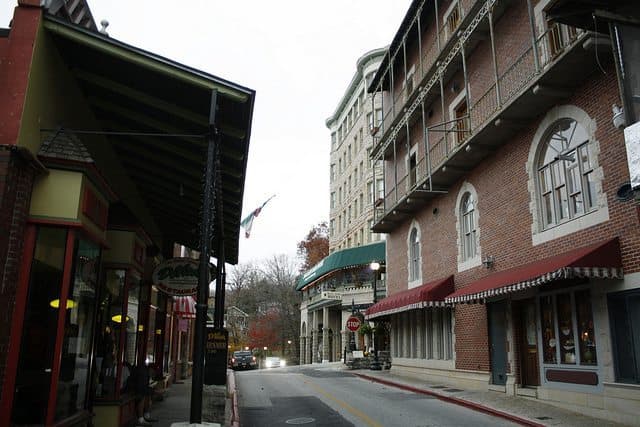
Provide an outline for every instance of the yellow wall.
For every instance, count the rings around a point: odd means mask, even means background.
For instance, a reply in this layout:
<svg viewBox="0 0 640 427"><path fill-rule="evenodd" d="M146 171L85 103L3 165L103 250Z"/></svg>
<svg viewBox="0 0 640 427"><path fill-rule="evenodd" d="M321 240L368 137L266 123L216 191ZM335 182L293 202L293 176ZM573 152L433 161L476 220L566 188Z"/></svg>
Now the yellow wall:
<svg viewBox="0 0 640 427"><path fill-rule="evenodd" d="M42 140L41 128L56 128L61 125L68 128L91 129L98 129L98 124L75 80L62 60L51 38L41 24L35 42L32 66L30 70L29 81L18 139L18 145L27 147L33 154L37 154ZM91 139L98 138L102 139L102 143L107 143L103 136L90 136Z"/></svg>
<svg viewBox="0 0 640 427"><path fill-rule="evenodd" d="M103 256L103 261L106 263L120 263L131 264L133 261L133 252L135 237L135 233L130 231L108 230L107 233L107 242L109 249L104 251Z"/></svg>
<svg viewBox="0 0 640 427"><path fill-rule="evenodd" d="M70 220L78 220L80 209L80 205L83 176L81 172L57 170L50 170L49 174L38 177L34 183L29 216Z"/></svg>

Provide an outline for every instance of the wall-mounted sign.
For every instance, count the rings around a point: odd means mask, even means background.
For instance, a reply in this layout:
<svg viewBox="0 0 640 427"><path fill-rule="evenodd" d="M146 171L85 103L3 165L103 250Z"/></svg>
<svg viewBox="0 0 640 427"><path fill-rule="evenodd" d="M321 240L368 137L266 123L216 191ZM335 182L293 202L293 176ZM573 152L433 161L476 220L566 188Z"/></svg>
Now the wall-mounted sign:
<svg viewBox="0 0 640 427"><path fill-rule="evenodd" d="M321 294L321 299L338 300L342 300L342 294L338 292L327 291L323 291Z"/></svg>
<svg viewBox="0 0 640 427"><path fill-rule="evenodd" d="M152 280L158 289L170 295L180 296L183 295L191 295L196 294L199 274L199 261L191 258L172 258L161 263L153 270Z"/></svg>

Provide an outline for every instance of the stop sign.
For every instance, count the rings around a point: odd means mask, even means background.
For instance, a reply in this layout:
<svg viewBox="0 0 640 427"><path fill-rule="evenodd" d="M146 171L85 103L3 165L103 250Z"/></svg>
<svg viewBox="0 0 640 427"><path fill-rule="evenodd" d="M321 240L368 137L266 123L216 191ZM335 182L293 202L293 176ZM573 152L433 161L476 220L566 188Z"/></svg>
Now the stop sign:
<svg viewBox="0 0 640 427"><path fill-rule="evenodd" d="M350 316L347 320L346 324L347 328L348 329L353 332L357 331L360 327L361 326L361 322L359 318L355 316Z"/></svg>

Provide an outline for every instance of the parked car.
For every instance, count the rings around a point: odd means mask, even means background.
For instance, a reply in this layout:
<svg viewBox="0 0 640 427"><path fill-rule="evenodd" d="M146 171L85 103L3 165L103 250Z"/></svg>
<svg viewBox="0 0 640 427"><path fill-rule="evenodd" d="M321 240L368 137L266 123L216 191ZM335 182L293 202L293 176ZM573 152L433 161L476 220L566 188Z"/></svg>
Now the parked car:
<svg viewBox="0 0 640 427"><path fill-rule="evenodd" d="M231 368L235 370L242 369L257 369L258 365L256 359L250 351L235 351L232 355L230 362Z"/></svg>
<svg viewBox="0 0 640 427"><path fill-rule="evenodd" d="M264 366L267 368L271 368L282 367L286 366L286 362L285 360L278 357L266 357Z"/></svg>

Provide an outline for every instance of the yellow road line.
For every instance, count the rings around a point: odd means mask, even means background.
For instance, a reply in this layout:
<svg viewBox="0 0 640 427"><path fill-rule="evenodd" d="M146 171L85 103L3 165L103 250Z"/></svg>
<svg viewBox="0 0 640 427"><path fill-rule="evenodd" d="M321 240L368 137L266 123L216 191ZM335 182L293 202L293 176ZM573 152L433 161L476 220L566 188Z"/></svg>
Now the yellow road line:
<svg viewBox="0 0 640 427"><path fill-rule="evenodd" d="M326 391L317 385L307 380L303 380L304 382L316 391L327 398L333 401L352 414L361 419L370 427L383 427L382 425L376 422L369 417L361 411L349 405L344 401L339 399Z"/></svg>

